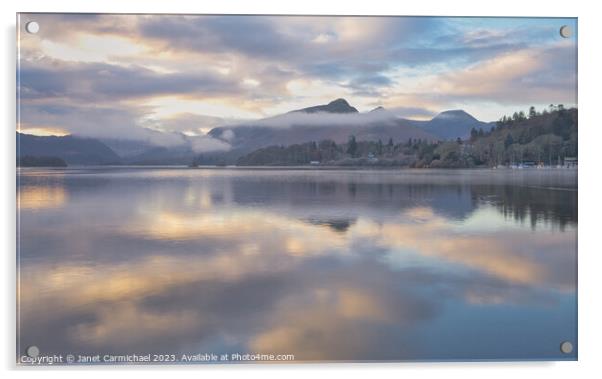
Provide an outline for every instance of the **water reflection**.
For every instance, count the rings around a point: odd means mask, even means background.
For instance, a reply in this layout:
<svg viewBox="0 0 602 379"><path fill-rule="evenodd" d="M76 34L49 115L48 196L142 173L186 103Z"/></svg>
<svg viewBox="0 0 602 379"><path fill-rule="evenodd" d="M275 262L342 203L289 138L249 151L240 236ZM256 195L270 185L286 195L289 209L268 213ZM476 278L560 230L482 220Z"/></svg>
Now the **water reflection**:
<svg viewBox="0 0 602 379"><path fill-rule="evenodd" d="M562 339L576 341L576 177L573 171L521 173L422 171L333 171L141 169L105 168L45 172L34 170L20 172L19 199L36 198L20 205L20 348L35 344L48 353L223 352L261 352L295 355L298 360L496 359L573 359L577 355L561 356L557 346ZM66 195L57 200L56 190Z"/></svg>

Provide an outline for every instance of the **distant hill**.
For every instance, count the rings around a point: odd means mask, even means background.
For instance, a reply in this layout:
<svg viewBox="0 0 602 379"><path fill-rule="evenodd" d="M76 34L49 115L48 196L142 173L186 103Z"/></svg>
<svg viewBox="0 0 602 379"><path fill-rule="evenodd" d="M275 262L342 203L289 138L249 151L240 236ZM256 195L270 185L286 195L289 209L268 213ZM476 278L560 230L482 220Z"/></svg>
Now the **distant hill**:
<svg viewBox="0 0 602 379"><path fill-rule="evenodd" d="M119 156L111 149L97 139L76 137L71 135L65 136L36 136L16 132L17 146L17 159L28 157L32 159L44 157L50 157L59 158L68 164L79 165L96 165L119 164L121 160Z"/></svg>
<svg viewBox="0 0 602 379"><path fill-rule="evenodd" d="M154 145L147 141L111 139L103 139L102 142L108 146L120 156L122 164L137 165L188 165L194 157L195 153L185 139L182 140L182 144L168 147Z"/></svg>
<svg viewBox="0 0 602 379"><path fill-rule="evenodd" d="M147 149L137 154L128 156L123 158L123 162L126 164L141 165L189 165L196 155L190 147L186 145L181 145L172 147L154 146Z"/></svg>
<svg viewBox="0 0 602 379"><path fill-rule="evenodd" d="M469 137L471 129L479 129L488 130L496 123L481 122L463 110L450 110L439 113L432 119L428 121L423 121L407 120L413 125L437 137L442 140L454 140L458 138L465 139Z"/></svg>
<svg viewBox="0 0 602 379"><path fill-rule="evenodd" d="M107 146L112 150L124 160L126 160L131 157L134 157L138 155L143 154L148 151L155 148L156 146L146 141L126 139L108 138L100 139L101 142Z"/></svg>
<svg viewBox="0 0 602 379"><path fill-rule="evenodd" d="M67 167L67 163L62 159L57 157L37 156L32 156L26 155L20 157L17 160L17 167Z"/></svg>

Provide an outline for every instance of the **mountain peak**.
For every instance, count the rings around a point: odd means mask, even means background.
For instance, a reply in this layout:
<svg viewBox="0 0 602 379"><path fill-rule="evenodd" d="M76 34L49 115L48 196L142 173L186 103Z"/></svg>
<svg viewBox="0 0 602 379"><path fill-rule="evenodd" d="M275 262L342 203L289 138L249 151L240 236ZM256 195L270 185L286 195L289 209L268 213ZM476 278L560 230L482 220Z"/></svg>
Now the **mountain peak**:
<svg viewBox="0 0 602 379"><path fill-rule="evenodd" d="M452 119L457 120L464 120L477 121L477 119L465 111L460 109L450 110L444 111L436 115L432 120L435 121L435 120L440 121L448 120Z"/></svg>
<svg viewBox="0 0 602 379"><path fill-rule="evenodd" d="M328 113L358 113L357 109L349 105L349 104L344 98L339 98L328 103L328 104L309 107L294 111L292 112L313 113L317 113L321 112Z"/></svg>
<svg viewBox="0 0 602 379"><path fill-rule="evenodd" d="M387 110L385 108L381 106L377 106L377 107L371 110L370 113L377 112L382 112Z"/></svg>

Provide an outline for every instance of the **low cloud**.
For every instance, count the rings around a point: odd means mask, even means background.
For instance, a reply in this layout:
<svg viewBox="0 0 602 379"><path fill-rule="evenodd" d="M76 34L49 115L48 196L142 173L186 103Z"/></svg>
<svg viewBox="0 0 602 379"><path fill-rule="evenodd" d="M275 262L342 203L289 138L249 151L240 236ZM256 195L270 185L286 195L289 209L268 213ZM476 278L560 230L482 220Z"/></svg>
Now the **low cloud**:
<svg viewBox="0 0 602 379"><path fill-rule="evenodd" d="M189 138L189 145L192 150L196 153L212 152L219 151L228 151L231 147L228 143L205 135L206 136L200 136Z"/></svg>
<svg viewBox="0 0 602 379"><path fill-rule="evenodd" d="M24 130L52 128L53 125L57 126L73 135L92 138L130 140L145 142L152 145L166 147L187 146L196 152L218 151L227 150L231 147L222 141L210 137L199 131L199 135L188 136L176 128L172 129L166 127L162 130L157 130L162 121L157 120L140 124L139 120L143 119L148 110L144 108L129 108L125 110L121 108L80 106L75 105L71 106L48 104L41 105L33 104L22 104L20 128ZM190 127L189 120L170 119L167 124L183 121L183 129ZM150 128L151 124L154 128Z"/></svg>
<svg viewBox="0 0 602 379"><path fill-rule="evenodd" d="M275 128L301 127L322 126L361 126L379 122L395 121L397 117L394 113L384 110L380 111L361 113L352 113L346 114L321 112L317 113L292 112L277 116L250 122L230 125L227 127L235 128L241 126L263 126Z"/></svg>

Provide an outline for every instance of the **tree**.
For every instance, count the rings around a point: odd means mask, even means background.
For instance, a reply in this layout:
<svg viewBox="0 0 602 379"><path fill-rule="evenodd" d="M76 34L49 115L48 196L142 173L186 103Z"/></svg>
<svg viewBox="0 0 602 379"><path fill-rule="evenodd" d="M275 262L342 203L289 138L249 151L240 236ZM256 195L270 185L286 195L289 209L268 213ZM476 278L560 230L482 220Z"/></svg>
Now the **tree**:
<svg viewBox="0 0 602 379"><path fill-rule="evenodd" d="M514 143L514 141L512 136L509 132L504 142L504 145L505 149L509 149L507 148Z"/></svg>
<svg viewBox="0 0 602 379"><path fill-rule="evenodd" d="M462 144L462 139L459 137L458 136L456 140L457 144Z"/></svg>
<svg viewBox="0 0 602 379"><path fill-rule="evenodd" d="M357 146L356 137L353 135L352 134L349 138L348 146L347 150L347 154L352 155L350 156L355 157L357 153Z"/></svg>
<svg viewBox="0 0 602 379"><path fill-rule="evenodd" d="M473 127L470 132L470 140L473 141L477 138L478 134L477 129Z"/></svg>
<svg viewBox="0 0 602 379"><path fill-rule="evenodd" d="M529 109L529 118L532 118L536 116L537 114L537 113L534 106L531 106Z"/></svg>

